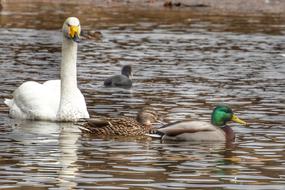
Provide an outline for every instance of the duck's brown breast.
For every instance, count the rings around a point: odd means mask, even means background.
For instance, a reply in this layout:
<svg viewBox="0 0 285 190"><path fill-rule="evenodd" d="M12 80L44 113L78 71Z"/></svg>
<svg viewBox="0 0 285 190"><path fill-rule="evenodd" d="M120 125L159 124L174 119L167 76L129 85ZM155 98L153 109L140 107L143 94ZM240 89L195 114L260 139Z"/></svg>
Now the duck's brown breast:
<svg viewBox="0 0 285 190"><path fill-rule="evenodd" d="M226 141L234 141L235 139L235 134L231 127L227 126L225 126L222 128L225 133L226 139Z"/></svg>

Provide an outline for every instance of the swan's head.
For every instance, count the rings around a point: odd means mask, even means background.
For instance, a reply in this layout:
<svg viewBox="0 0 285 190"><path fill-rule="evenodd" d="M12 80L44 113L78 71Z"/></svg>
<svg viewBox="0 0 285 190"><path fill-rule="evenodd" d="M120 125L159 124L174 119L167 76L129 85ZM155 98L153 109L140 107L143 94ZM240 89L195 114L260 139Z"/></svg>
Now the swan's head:
<svg viewBox="0 0 285 190"><path fill-rule="evenodd" d="M62 29L64 37L75 42L79 42L80 33L81 31L80 22L78 18L74 17L70 17L66 19L63 25Z"/></svg>

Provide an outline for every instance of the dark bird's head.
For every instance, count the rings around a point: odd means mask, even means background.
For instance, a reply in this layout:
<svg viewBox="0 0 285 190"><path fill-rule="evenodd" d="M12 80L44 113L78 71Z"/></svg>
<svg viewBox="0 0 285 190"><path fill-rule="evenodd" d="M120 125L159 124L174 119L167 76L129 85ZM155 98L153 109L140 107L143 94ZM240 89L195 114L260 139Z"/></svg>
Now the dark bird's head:
<svg viewBox="0 0 285 190"><path fill-rule="evenodd" d="M130 65L126 65L122 67L121 74L126 76L131 79L133 75L132 71L132 67Z"/></svg>

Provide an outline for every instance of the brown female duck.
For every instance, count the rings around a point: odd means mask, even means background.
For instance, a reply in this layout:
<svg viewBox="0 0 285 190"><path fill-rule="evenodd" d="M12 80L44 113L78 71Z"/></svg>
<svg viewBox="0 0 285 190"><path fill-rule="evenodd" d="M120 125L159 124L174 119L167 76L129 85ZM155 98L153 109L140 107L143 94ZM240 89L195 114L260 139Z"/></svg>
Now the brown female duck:
<svg viewBox="0 0 285 190"><path fill-rule="evenodd" d="M79 124L82 131L82 132L92 134L98 136L139 136L147 134L152 127L152 125L151 124L157 120L157 116L155 112L150 108L144 108L138 113L137 118L137 120L134 119L129 117L125 117L111 118L107 117L93 118L86 120L83 124L81 123Z"/></svg>

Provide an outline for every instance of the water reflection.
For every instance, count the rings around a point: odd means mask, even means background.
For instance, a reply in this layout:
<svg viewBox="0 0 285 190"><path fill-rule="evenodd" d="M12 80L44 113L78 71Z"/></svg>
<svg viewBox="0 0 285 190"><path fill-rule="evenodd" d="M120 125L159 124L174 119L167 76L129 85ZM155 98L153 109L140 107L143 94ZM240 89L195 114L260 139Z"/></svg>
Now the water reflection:
<svg viewBox="0 0 285 190"><path fill-rule="evenodd" d="M58 187L71 188L76 186L74 179L78 170L76 162L78 158L77 153L78 146L77 141L80 135L80 131L77 127L70 123L59 123L27 121L12 120L10 124L12 129L6 136L5 138L10 141L13 148L10 149L8 154L17 154L19 157L13 157L14 165L6 166L5 170L12 171L6 173L5 180L10 181L18 180L18 176L22 178L17 186L29 186L33 185L47 187L56 182Z"/></svg>

